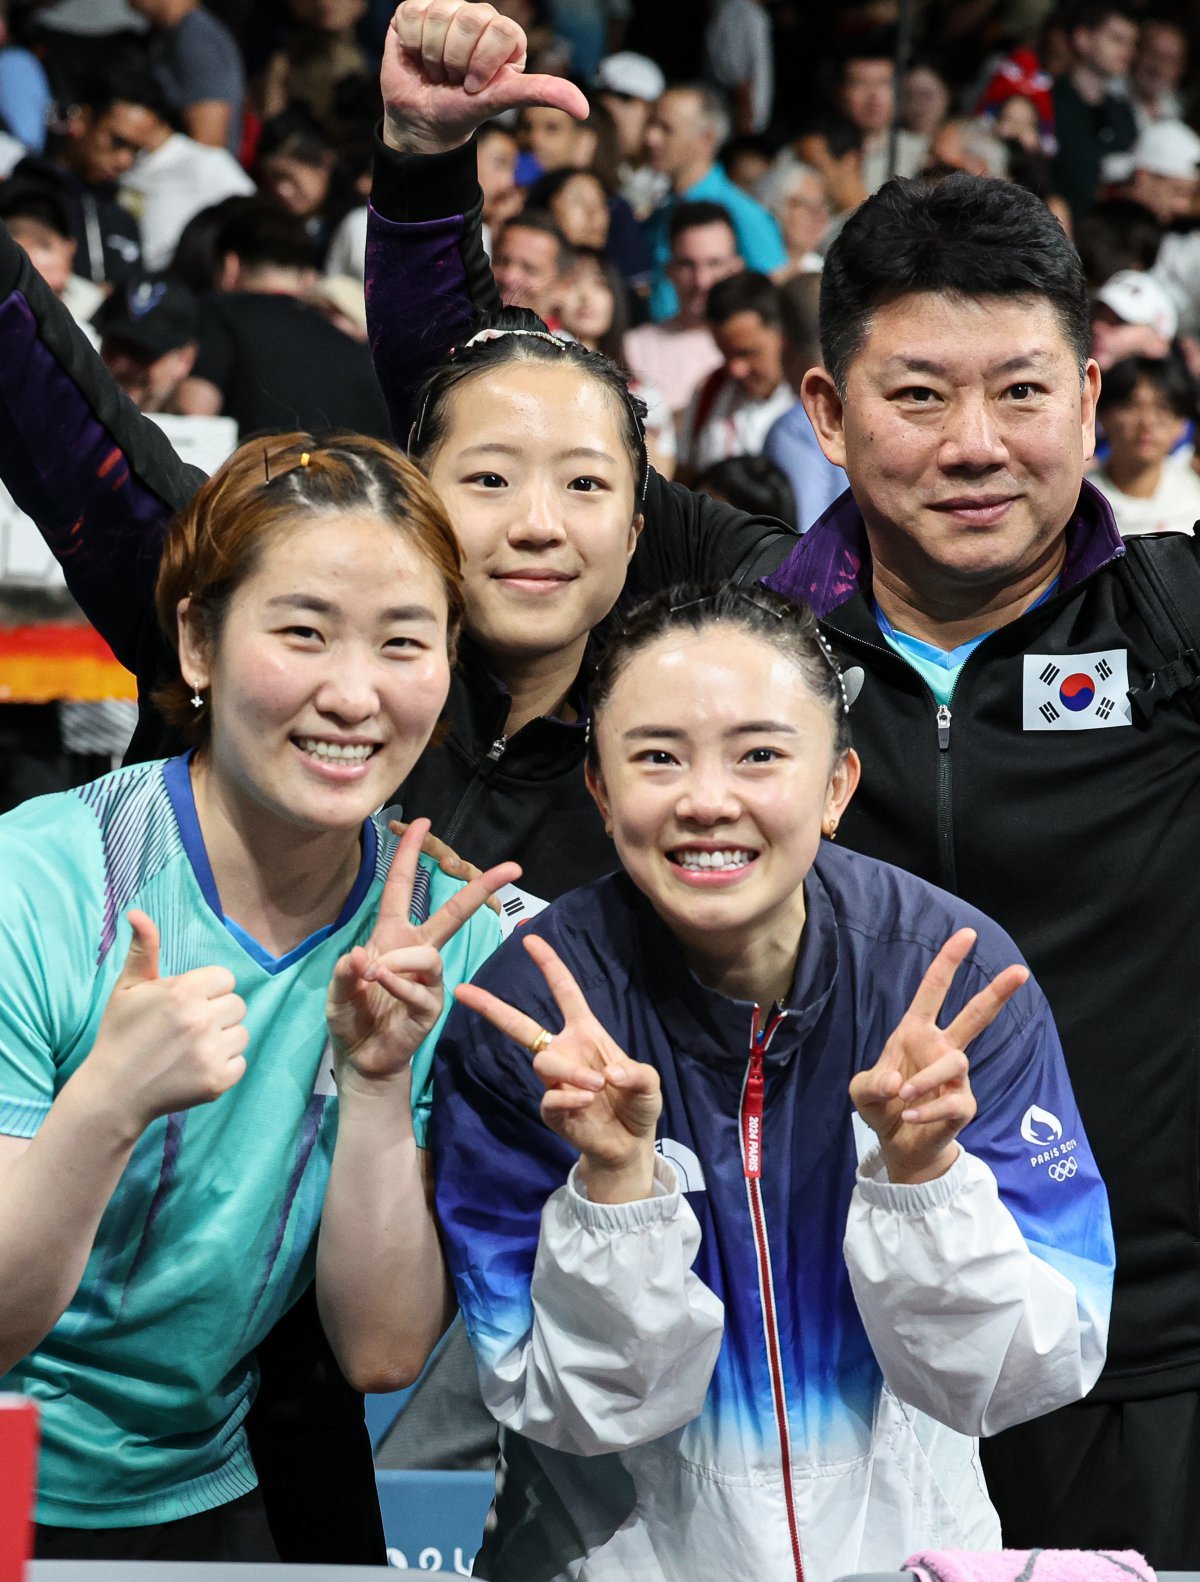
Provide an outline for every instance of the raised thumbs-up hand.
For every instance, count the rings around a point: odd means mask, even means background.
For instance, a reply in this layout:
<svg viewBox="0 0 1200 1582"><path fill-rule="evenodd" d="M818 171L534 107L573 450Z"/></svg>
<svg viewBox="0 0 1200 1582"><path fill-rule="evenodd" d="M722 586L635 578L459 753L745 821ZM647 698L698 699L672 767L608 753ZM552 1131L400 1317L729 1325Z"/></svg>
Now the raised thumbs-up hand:
<svg viewBox="0 0 1200 1582"><path fill-rule="evenodd" d="M440 153L464 144L481 124L507 110L529 106L555 107L583 120L590 111L583 93L564 78L526 73L526 37L520 26L490 5L466 0L404 0L393 16L385 42L381 73L385 143L403 153Z"/></svg>
<svg viewBox="0 0 1200 1582"><path fill-rule="evenodd" d="M214 1101L243 1076L248 1035L243 1023L245 1004L235 992L234 974L221 967L205 967L163 979L159 972L159 933L146 913L132 909L127 915L133 934L126 960L106 1005L86 1067L92 1082L103 1082L111 1109L128 1117L137 1136L158 1116Z"/></svg>

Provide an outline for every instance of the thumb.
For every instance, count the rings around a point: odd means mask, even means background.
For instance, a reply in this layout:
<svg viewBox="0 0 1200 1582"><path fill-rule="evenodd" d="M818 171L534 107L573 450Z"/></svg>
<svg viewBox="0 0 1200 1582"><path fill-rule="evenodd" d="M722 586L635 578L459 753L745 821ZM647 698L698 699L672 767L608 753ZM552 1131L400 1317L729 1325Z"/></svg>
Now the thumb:
<svg viewBox="0 0 1200 1582"><path fill-rule="evenodd" d="M507 110L528 107L545 107L563 110L578 120L585 120L590 112L588 101L580 89L564 78L552 75L529 74L505 68L488 85L472 95L488 107L490 114L495 115Z"/></svg>
<svg viewBox="0 0 1200 1582"><path fill-rule="evenodd" d="M146 913L135 909L129 911L126 916L133 933L128 953L117 985L128 987L138 983L157 980L159 976L159 949L160 937L156 925Z"/></svg>

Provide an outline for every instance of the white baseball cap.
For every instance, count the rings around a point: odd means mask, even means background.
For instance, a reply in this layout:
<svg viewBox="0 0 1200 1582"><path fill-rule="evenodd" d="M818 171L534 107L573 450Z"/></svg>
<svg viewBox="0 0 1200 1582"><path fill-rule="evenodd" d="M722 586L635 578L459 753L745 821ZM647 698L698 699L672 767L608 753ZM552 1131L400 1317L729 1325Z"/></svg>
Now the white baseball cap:
<svg viewBox="0 0 1200 1582"><path fill-rule="evenodd" d="M595 79L595 87L624 97L654 102L663 94L666 84L664 75L658 64L648 57L634 52L624 51L606 57L600 62Z"/></svg>
<svg viewBox="0 0 1200 1582"><path fill-rule="evenodd" d="M1140 132L1133 150L1133 169L1141 169L1153 174L1182 179L1196 177L1200 163L1200 136L1184 123L1177 120L1161 120L1150 124Z"/></svg>
<svg viewBox="0 0 1200 1582"><path fill-rule="evenodd" d="M1094 293L1095 300L1109 308L1125 323L1150 326L1167 340L1173 339L1178 329L1178 311L1159 281L1148 273L1132 270L1123 270L1117 272Z"/></svg>

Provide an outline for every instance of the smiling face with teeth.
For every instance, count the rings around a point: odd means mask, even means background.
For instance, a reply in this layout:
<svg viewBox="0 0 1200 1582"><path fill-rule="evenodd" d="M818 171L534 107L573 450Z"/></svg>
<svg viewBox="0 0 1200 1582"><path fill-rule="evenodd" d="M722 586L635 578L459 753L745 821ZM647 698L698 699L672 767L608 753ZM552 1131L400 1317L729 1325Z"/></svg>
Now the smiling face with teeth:
<svg viewBox="0 0 1200 1582"><path fill-rule="evenodd" d="M594 722L599 766L588 778L626 871L681 943L690 964L702 981L736 998L769 1000L789 988L805 918L803 885L817 851L823 824L839 818L858 781L857 755L834 755L834 726L827 704L810 690L800 666L772 643L727 624L714 624L698 632L673 631L635 652L624 665Z"/></svg>
<svg viewBox="0 0 1200 1582"><path fill-rule="evenodd" d="M396 525L368 515L320 513L273 536L232 596L214 647L207 642L200 623L184 607L180 622L180 655L184 676L211 692L211 739L196 761L193 776L203 825L205 807L220 802L233 822L260 830L266 839L278 827L292 840L297 828L352 832L405 779L433 731L448 693L447 598L442 577L432 563Z"/></svg>

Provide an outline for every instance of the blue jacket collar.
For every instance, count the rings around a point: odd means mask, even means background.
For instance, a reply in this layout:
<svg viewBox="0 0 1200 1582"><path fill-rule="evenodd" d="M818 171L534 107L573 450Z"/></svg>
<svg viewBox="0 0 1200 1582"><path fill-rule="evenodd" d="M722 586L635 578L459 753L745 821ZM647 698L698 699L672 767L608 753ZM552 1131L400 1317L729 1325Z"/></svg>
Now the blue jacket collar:
<svg viewBox="0 0 1200 1582"><path fill-rule="evenodd" d="M743 1066L748 1056L755 1009L754 1004L728 998L702 984L692 973L674 936L628 879L621 877L633 897L637 943L637 957L645 985L679 1049L691 1057L721 1065ZM804 881L806 918L796 971L784 1018L768 1050L766 1061L778 1063L791 1057L821 1018L833 992L839 961L837 922L830 892L821 874L822 853ZM769 1007L763 1005L759 1022L765 1023Z"/></svg>
<svg viewBox="0 0 1200 1582"><path fill-rule="evenodd" d="M871 598L871 558L863 519L851 492L847 490L821 515L781 566L764 581L768 586L794 600L808 603L821 620L858 593ZM1066 527L1067 553L1060 579L1059 592L1069 591L1125 551L1108 500L1092 485L1084 480L1075 512Z"/></svg>

